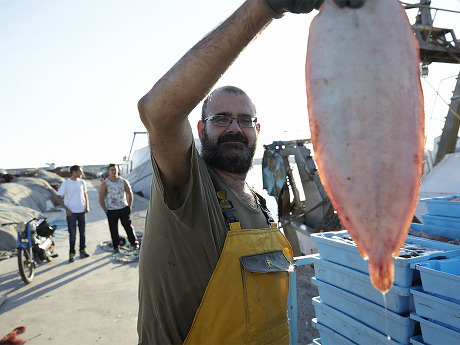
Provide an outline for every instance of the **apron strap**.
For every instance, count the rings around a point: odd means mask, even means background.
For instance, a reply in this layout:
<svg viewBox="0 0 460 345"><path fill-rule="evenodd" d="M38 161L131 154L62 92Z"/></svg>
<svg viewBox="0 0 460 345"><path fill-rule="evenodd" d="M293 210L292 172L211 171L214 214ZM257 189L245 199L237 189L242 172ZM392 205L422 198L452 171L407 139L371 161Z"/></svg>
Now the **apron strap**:
<svg viewBox="0 0 460 345"><path fill-rule="evenodd" d="M239 220L236 217L235 213L235 209L232 202L226 198L226 191L224 190L220 190L215 192L219 201L220 207L225 219L225 223L228 228L229 224L238 222L239 224Z"/></svg>
<svg viewBox="0 0 460 345"><path fill-rule="evenodd" d="M239 227L239 221L235 214L235 209L231 200L227 199L226 192L225 190L221 189L218 183L214 177L210 174L211 179L218 199L221 210L224 216L226 226L229 228L231 223L238 223ZM251 187L249 187L256 197L261 210L265 217L269 225L272 226L272 223L276 224L267 206L265 198L264 198Z"/></svg>
<svg viewBox="0 0 460 345"><path fill-rule="evenodd" d="M275 222L267 206L265 198L264 198L257 192L251 187L249 187L256 196L262 212L266 218L268 223L273 223Z"/></svg>
<svg viewBox="0 0 460 345"><path fill-rule="evenodd" d="M215 178L210 174L211 179L214 186L221 210L223 214L225 220L226 228L230 228L229 224L232 223L239 223L239 221L236 217L235 213L235 209L232 202L226 198L226 192L225 190L221 190Z"/></svg>

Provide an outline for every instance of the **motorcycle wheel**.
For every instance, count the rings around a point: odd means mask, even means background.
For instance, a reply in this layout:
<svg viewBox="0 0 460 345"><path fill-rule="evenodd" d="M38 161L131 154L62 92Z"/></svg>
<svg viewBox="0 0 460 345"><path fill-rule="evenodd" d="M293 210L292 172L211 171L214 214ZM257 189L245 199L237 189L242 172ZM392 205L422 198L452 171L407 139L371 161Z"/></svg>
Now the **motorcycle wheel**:
<svg viewBox="0 0 460 345"><path fill-rule="evenodd" d="M48 250L46 252L46 259L49 263L50 262L52 261L54 257L52 256L54 256L55 244L53 240L52 239L52 244Z"/></svg>
<svg viewBox="0 0 460 345"><path fill-rule="evenodd" d="M35 271L34 255L32 248L18 248L18 260L19 270L21 277L25 284L31 283L34 277Z"/></svg>

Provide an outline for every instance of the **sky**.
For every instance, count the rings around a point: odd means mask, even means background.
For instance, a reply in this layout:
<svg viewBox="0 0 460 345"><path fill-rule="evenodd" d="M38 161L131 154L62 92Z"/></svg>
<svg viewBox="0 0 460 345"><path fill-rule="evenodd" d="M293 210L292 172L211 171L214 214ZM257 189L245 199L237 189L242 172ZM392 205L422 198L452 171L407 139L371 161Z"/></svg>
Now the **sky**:
<svg viewBox="0 0 460 345"><path fill-rule="evenodd" d="M0 0L0 169L29 168L44 167L52 163L58 166L121 163L129 154L135 132L146 131L137 112L137 102L174 63L204 36L232 13L244 1L240 0L19 0ZM308 118L304 68L309 24L318 11L309 14L299 15L288 14L282 19L273 22L241 55L215 86L236 85L246 91L256 105L261 128L256 156L262 156L263 146L273 141L309 138ZM425 100L427 147L431 148L433 139L441 134L448 108L446 104L452 96L460 65L435 63L430 65L428 77L422 78ZM437 11L434 26L453 29L460 39L460 14ZM460 11L460 0L432 0L432 7L436 7ZM200 116L201 103L189 116L196 137L196 124ZM133 150L147 145L146 135L136 135ZM409 21L414 22L417 10L407 10Z"/></svg>

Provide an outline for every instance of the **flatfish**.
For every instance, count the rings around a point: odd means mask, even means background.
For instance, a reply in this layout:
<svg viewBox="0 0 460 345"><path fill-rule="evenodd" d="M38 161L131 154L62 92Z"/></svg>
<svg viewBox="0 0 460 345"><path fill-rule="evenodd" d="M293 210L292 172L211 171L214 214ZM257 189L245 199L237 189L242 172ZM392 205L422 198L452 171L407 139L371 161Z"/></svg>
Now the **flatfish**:
<svg viewBox="0 0 460 345"><path fill-rule="evenodd" d="M369 260L369 272L372 283L379 291L386 292L391 288L394 278L394 265L392 256L397 256L405 240L415 211L421 179L424 154L424 124L423 97L420 80L420 66L418 45L405 12L398 0L367 0L360 9L339 8L330 0L326 0L310 27L306 64L306 84L310 129L319 175L328 195L342 222L356 243L362 257Z"/></svg>

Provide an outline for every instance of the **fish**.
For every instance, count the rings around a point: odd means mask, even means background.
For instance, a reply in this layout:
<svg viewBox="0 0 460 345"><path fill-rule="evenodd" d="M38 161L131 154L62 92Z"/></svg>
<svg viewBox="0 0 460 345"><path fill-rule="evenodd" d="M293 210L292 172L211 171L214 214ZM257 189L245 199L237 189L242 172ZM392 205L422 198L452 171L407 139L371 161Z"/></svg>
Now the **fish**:
<svg viewBox="0 0 460 345"><path fill-rule="evenodd" d="M319 175L328 196L342 223L356 243L361 257L368 261L369 275L373 286L384 294L392 287L394 280L394 267L393 256L397 257L400 249L405 241L416 209L424 161L424 104L420 78L420 61L418 44L404 10L398 0L366 0L363 6L357 9L339 7L331 0L326 0L317 15L310 24L305 67L307 101L310 132Z"/></svg>

